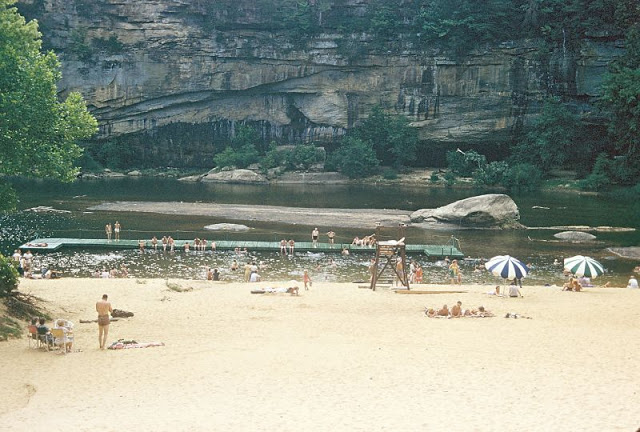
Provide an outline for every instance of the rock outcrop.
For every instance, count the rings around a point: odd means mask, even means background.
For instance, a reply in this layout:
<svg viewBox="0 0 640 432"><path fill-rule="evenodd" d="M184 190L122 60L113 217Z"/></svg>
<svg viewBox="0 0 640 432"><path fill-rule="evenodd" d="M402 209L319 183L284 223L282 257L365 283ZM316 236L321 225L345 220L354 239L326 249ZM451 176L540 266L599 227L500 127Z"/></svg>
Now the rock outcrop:
<svg viewBox="0 0 640 432"><path fill-rule="evenodd" d="M224 223L214 224L205 226L204 229L214 231L231 231L236 232L247 231L251 229L251 228L247 226L242 224Z"/></svg>
<svg viewBox="0 0 640 432"><path fill-rule="evenodd" d="M505 142L514 127L527 123L539 110L546 93L561 89L564 99L573 99L583 114L591 110L590 100L597 95L607 64L624 50L620 43L609 38L585 39L579 51L538 54L536 41L507 42L455 58L435 48L399 41L395 49L375 49L368 35L359 35L355 43L356 56L344 52L344 34L321 33L302 41L283 35L281 23L268 23L255 16L245 16L245 20L229 17L223 26L216 21L215 2L172 0L102 0L88 1L48 0L19 0L18 5L28 18L39 20L45 44L58 54L62 64L61 94L79 90L99 122L99 139L127 142L139 166L211 166L216 148L232 134L238 123L250 124L259 131L265 145L274 140L281 144L332 141L363 120L374 105L383 104L408 117L424 142L462 146ZM366 0L341 1L342 13L356 17ZM255 9L255 0L238 0L237 12ZM422 155L437 159L441 151Z"/></svg>
<svg viewBox="0 0 640 432"><path fill-rule="evenodd" d="M514 201L507 195L501 194L486 194L457 201L448 205L434 209L424 209L415 211L410 216L412 223L434 224L446 224L463 227L476 228L523 228L519 221L520 217L518 208Z"/></svg>
<svg viewBox="0 0 640 432"><path fill-rule="evenodd" d="M640 247L634 246L636 247L613 247L606 249L609 251L623 258L627 259L636 260L640 260Z"/></svg>
<svg viewBox="0 0 640 432"><path fill-rule="evenodd" d="M595 240L596 236L585 232L577 231L565 231L558 233L554 234L555 238L562 240L574 242L586 242Z"/></svg>
<svg viewBox="0 0 640 432"><path fill-rule="evenodd" d="M210 173L200 178L200 181L205 182L230 183L249 184L265 184L269 182L267 180L263 175L247 169L238 169L234 170L224 171Z"/></svg>

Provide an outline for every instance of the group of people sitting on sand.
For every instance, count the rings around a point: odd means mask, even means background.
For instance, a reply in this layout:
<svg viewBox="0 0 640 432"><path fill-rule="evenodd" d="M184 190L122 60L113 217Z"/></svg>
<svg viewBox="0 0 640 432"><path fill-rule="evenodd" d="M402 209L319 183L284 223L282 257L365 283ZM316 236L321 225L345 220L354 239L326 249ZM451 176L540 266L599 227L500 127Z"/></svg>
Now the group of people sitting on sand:
<svg viewBox="0 0 640 432"><path fill-rule="evenodd" d="M469 309L462 309L462 301L458 301L450 310L445 303L441 309L425 307L424 314L430 318L449 318L472 317L494 317L493 313L487 310L483 306L479 306L476 310L475 308Z"/></svg>
<svg viewBox="0 0 640 432"><path fill-rule="evenodd" d="M582 285L577 278L573 277L571 277L563 286L563 291L568 291L579 292L581 291L583 287Z"/></svg>
<svg viewBox="0 0 640 432"><path fill-rule="evenodd" d="M361 238L357 236L354 238L351 244L357 246L363 246L372 247L376 245L377 241L375 234L370 234L372 235L365 236Z"/></svg>

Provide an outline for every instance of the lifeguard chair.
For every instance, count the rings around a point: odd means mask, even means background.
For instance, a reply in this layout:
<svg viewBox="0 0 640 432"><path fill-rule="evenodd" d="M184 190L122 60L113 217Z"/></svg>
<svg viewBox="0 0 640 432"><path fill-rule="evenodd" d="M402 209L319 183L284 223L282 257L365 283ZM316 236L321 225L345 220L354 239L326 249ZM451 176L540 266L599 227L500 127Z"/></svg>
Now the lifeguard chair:
<svg viewBox="0 0 640 432"><path fill-rule="evenodd" d="M379 222L376 226L376 251L375 260L373 267L370 288L375 291L377 283L383 273L389 268L402 285L408 290L410 290L408 274L408 267L406 263L405 232L406 225L403 223L399 223L397 236L398 240L393 239L383 240L383 228ZM380 267L381 262L385 263Z"/></svg>

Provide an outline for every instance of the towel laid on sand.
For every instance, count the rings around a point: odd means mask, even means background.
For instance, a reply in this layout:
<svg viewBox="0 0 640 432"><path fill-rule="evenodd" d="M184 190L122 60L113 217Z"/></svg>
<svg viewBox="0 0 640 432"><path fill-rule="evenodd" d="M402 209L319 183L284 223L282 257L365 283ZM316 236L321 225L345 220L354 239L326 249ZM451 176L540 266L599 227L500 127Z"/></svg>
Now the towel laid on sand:
<svg viewBox="0 0 640 432"><path fill-rule="evenodd" d="M117 350L120 349L143 348L159 346L164 346L164 342L147 342L139 343L134 340L128 340L120 339L112 343L108 348L109 349Z"/></svg>

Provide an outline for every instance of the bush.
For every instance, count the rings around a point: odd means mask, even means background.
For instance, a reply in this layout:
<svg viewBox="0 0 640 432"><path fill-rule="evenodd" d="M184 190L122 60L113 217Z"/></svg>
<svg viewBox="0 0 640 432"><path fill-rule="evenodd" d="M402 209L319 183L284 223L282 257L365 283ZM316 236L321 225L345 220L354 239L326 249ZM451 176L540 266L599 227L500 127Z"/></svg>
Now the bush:
<svg viewBox="0 0 640 432"><path fill-rule="evenodd" d="M214 156L214 163L219 167L228 167L233 166L239 168L245 168L259 160L259 154L255 147L251 144L248 144L238 149L235 149L228 147L218 154Z"/></svg>
<svg viewBox="0 0 640 432"><path fill-rule="evenodd" d="M509 169L509 167L507 163L503 161L493 162L483 167L477 169L473 172L472 176L476 184L486 186L493 186L503 184L505 176Z"/></svg>
<svg viewBox="0 0 640 432"><path fill-rule="evenodd" d="M456 181L456 176L454 172L452 171L447 171L444 175L445 184L448 186L452 186Z"/></svg>
<svg viewBox="0 0 640 432"><path fill-rule="evenodd" d="M429 180L430 180L431 183L437 183L439 181L439 177L437 173L434 170L431 175Z"/></svg>
<svg viewBox="0 0 640 432"><path fill-rule="evenodd" d="M286 165L288 169L299 169L297 168L308 169L312 165L323 160L323 156L320 149L312 145L300 145L295 147L292 151L286 152L284 157Z"/></svg>
<svg viewBox="0 0 640 432"><path fill-rule="evenodd" d="M509 168L504 174L502 184L511 191L520 192L529 192L539 189L542 181L542 173L538 168L531 164L522 163L524 164L517 164Z"/></svg>
<svg viewBox="0 0 640 432"><path fill-rule="evenodd" d="M461 152L456 150L457 151L448 151L446 154L447 165L449 169L459 176L468 177L472 176L474 171L487 165L487 161L485 156L474 151Z"/></svg>
<svg viewBox="0 0 640 432"><path fill-rule="evenodd" d="M14 290L18 288L19 281L19 277L18 272L12 260L0 254L0 296L6 296L10 294Z"/></svg>
<svg viewBox="0 0 640 432"><path fill-rule="evenodd" d="M379 162L372 146L359 139L350 137L344 137L341 143L341 147L331 155L327 162L325 169L334 169L339 171L351 178L362 178L373 174L377 169Z"/></svg>
<svg viewBox="0 0 640 432"><path fill-rule="evenodd" d="M585 190L595 191L600 190L611 185L611 174L613 161L609 160L604 152L598 156L591 173L585 179L578 181L578 187Z"/></svg>
<svg viewBox="0 0 640 432"><path fill-rule="evenodd" d="M275 168L283 164L285 160L286 152L282 150L278 150L276 143L272 142L270 148L260 162L261 168L268 169Z"/></svg>
<svg viewBox="0 0 640 432"><path fill-rule="evenodd" d="M397 171L392 168L387 167L383 170L382 177L387 180L394 180L398 178L398 174Z"/></svg>
<svg viewBox="0 0 640 432"><path fill-rule="evenodd" d="M17 195L15 191L10 184L4 182L0 180L0 212L10 211L14 211L17 207L18 199Z"/></svg>

